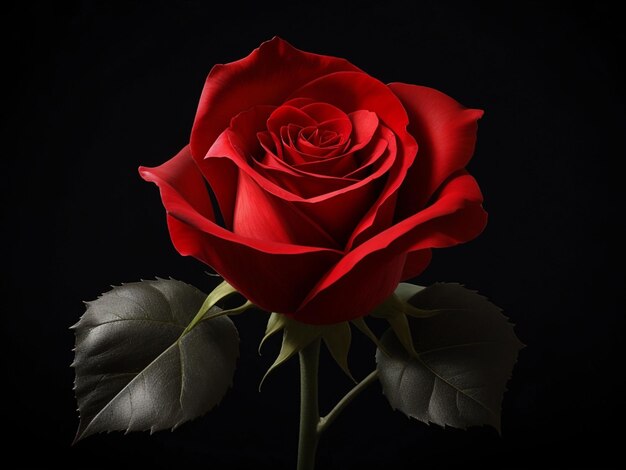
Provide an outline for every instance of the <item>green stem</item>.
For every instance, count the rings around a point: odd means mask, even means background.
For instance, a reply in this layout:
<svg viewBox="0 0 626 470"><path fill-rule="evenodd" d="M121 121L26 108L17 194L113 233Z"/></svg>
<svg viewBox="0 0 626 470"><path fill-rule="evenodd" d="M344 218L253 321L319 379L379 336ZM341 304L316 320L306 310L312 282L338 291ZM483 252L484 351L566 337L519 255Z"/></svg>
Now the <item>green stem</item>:
<svg viewBox="0 0 626 470"><path fill-rule="evenodd" d="M326 430L349 403L363 390L370 384L377 380L378 376L377 370L376 369L360 382L347 393L328 414L320 419L317 428L318 437Z"/></svg>
<svg viewBox="0 0 626 470"><path fill-rule="evenodd" d="M318 434L317 430L320 421L318 399L318 376L320 343L320 339L317 339L299 352L300 366L301 397L300 410L300 429L299 438L297 470L314 470L315 466L315 458L318 440Z"/></svg>

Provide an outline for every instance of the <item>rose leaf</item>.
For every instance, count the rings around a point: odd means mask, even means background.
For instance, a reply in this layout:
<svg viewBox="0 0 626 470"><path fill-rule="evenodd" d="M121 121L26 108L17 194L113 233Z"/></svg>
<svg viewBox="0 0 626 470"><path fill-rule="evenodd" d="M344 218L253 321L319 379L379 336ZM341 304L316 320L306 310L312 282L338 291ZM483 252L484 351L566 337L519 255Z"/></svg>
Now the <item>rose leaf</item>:
<svg viewBox="0 0 626 470"><path fill-rule="evenodd" d="M186 332L186 328L198 312L207 296L194 287L179 281L161 279L126 284L113 289L92 302L88 302L86 311L74 327L76 336L75 359L73 365L76 374L75 390L80 416L80 422L75 441L99 432L118 430L132 431L143 430L155 431L178 426L205 413L218 404L231 385L238 355L239 340L237 331L232 321L226 315L202 321ZM209 313L219 312L219 307L212 307Z"/></svg>
<svg viewBox="0 0 626 470"><path fill-rule="evenodd" d="M380 338L387 354L378 349L376 355L378 375L385 395L393 408L423 422L460 428L487 424L500 431L502 397L509 379L519 351L523 346L514 333L513 326L497 307L482 296L457 284L439 283L419 291L407 300L416 308L426 311L437 311L438 315L427 318L411 318L412 337L417 355L413 358L398 340L391 328Z"/></svg>

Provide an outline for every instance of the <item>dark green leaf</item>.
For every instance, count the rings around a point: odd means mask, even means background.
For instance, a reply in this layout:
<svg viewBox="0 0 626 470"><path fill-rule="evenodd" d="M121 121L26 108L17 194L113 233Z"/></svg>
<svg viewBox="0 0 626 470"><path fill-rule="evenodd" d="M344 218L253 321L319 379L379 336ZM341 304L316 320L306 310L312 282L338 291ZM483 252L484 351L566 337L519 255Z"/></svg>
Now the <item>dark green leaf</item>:
<svg viewBox="0 0 626 470"><path fill-rule="evenodd" d="M388 330L381 339L389 355L377 351L377 367L383 390L392 407L424 422L463 428L475 425L488 424L500 430L501 400L521 345L513 330L513 326L501 313L500 309L475 292L468 290L457 284L436 284L419 292L407 300L415 307L426 310L438 310L439 314L430 318L411 319L411 330L417 356L413 358L400 343L392 330Z"/></svg>
<svg viewBox="0 0 626 470"><path fill-rule="evenodd" d="M208 411L219 402L231 384L238 355L238 334L231 320L225 316L200 322L186 334L181 335L202 305L207 296L193 286L174 280L157 280L126 284L114 288L95 301L87 303L87 310L75 327L76 343L74 367L76 372L75 391L80 413L80 421L76 440L98 432L117 430L134 431L173 428ZM214 306L212 312L219 311Z"/></svg>

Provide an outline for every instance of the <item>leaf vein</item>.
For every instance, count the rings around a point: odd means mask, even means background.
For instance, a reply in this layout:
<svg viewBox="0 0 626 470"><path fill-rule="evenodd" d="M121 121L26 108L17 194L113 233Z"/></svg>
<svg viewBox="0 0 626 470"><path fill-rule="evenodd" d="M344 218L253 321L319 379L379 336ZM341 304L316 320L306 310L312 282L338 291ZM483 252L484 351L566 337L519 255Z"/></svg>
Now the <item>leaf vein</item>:
<svg viewBox="0 0 626 470"><path fill-rule="evenodd" d="M181 330L182 331L184 327L174 323L167 321L158 320L143 318L121 318L121 316L119 320L113 320L102 322L98 324L93 326L87 327L85 329L90 331L98 327L109 324L124 321L132 321L150 323L164 324Z"/></svg>
<svg viewBox="0 0 626 470"><path fill-rule="evenodd" d="M423 351L418 353L420 355L429 354L434 352L438 352L446 350L466 347L482 345L486 345L507 344L501 341L489 340L491 341L481 341L464 343L445 346L431 349Z"/></svg>
<svg viewBox="0 0 626 470"><path fill-rule="evenodd" d="M451 383L445 378L439 374L425 362L420 358L418 356L417 360L433 374L458 393L460 393L464 396L468 397L471 400L475 402L486 410L491 414L497 418L497 414L487 406L479 400L463 392L458 388Z"/></svg>

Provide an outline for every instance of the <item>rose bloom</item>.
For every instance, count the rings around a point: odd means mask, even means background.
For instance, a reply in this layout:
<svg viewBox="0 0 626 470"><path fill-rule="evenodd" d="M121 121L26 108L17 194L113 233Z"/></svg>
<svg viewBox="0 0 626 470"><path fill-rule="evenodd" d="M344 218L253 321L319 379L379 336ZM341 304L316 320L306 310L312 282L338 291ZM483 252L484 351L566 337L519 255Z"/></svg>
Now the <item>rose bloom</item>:
<svg viewBox="0 0 626 470"><path fill-rule="evenodd" d="M400 281L415 277L430 263L431 249L455 245L472 239L482 231L488 218L482 207L483 198L475 179L464 169L473 154L480 110L467 109L445 94L431 88L400 83L383 84L344 59L299 51L280 38L273 38L241 60L213 67L207 78L198 107L189 144L173 158L157 168L139 168L143 178L159 186L173 244L181 255L190 255L208 264L255 305L309 324L330 324L362 317L392 294Z"/></svg>

